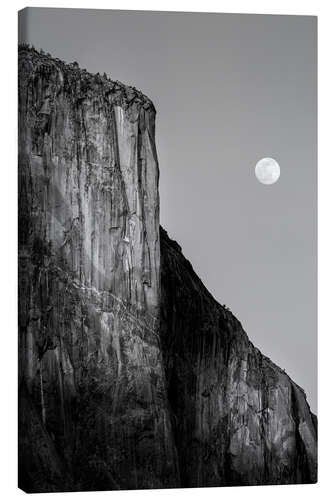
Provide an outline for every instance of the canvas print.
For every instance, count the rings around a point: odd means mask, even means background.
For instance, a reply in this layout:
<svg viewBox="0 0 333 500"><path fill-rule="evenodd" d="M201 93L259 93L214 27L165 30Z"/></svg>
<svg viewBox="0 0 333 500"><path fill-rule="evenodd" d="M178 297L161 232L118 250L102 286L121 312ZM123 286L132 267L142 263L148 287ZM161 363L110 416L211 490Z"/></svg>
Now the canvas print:
<svg viewBox="0 0 333 500"><path fill-rule="evenodd" d="M298 484L317 482L316 333L316 191L317 187L316 146L316 17L29 8L19 11L18 84L18 260L19 410L18 487L30 493L104 490Z"/></svg>

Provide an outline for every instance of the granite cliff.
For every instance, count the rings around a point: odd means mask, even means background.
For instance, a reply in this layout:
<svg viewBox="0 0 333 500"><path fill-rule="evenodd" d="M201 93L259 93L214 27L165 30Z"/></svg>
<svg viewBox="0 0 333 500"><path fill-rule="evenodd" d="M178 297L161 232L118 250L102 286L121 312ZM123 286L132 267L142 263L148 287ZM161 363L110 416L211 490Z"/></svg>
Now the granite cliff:
<svg viewBox="0 0 333 500"><path fill-rule="evenodd" d="M311 413L303 390L292 381L287 374L261 353L249 340L240 323L226 306L219 305L204 286L182 254L180 246L169 238L166 232L161 228L161 284L162 290L160 331L166 376L168 398L171 409L173 432L178 453L181 484L189 487L231 485L245 485L307 483L316 481L316 452L317 428L316 417Z"/></svg>
<svg viewBox="0 0 333 500"><path fill-rule="evenodd" d="M20 410L19 471L21 488L31 491L167 487L177 485L177 462L169 415L159 338L160 267L158 169L154 137L155 110L151 101L135 89L79 69L76 64L69 65L23 46L19 52L19 363Z"/></svg>
<svg viewBox="0 0 333 500"><path fill-rule="evenodd" d="M159 228L158 163L155 144L155 110L151 101L136 89L98 74L93 76L75 63L69 64L22 45L19 52L19 487L30 492L149 488L314 482L316 478L316 422L308 407L304 393L286 374L265 357L251 344L237 319L226 308L219 305L204 287L177 245Z"/></svg>

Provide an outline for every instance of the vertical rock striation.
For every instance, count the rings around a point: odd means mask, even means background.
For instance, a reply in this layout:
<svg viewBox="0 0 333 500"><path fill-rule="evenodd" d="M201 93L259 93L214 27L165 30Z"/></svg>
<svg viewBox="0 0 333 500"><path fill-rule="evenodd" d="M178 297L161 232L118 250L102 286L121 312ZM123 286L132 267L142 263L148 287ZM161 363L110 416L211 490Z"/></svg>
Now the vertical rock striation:
<svg viewBox="0 0 333 500"><path fill-rule="evenodd" d="M227 308L217 303L194 272L191 265L183 256L177 243L169 239L167 233L161 228L161 278L162 292L161 315L161 334L168 395L171 408L173 428L179 459L181 485L189 487L305 483L316 482L316 417L311 413L303 390L290 379L287 374L259 352L249 340L240 323Z"/></svg>
<svg viewBox="0 0 333 500"><path fill-rule="evenodd" d="M19 280L20 424L20 486L29 491L56 491L70 489L103 489L165 487L176 485L177 466L165 391L164 374L158 336L160 275L158 168L154 136L155 110L150 100L135 89L79 69L76 63L69 65L26 47L19 49Z"/></svg>
<svg viewBox="0 0 333 500"><path fill-rule="evenodd" d="M136 89L80 69L76 63L68 64L22 45L19 51L19 486L29 492L293 483L316 481L316 422L308 407L304 393L290 378L252 345L235 317L212 298L181 253L181 249L159 226L158 165L155 144L155 111L152 102Z"/></svg>

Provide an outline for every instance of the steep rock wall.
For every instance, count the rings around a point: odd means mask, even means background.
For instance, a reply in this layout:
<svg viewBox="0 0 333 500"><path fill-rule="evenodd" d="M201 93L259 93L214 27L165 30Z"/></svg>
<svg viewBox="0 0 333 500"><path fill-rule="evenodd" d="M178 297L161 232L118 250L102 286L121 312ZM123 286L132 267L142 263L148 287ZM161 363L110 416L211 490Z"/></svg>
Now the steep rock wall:
<svg viewBox="0 0 333 500"><path fill-rule="evenodd" d="M166 232L161 228L161 334L168 395L171 408L174 435L178 452L181 485L189 487L302 483L316 482L317 440L316 417L311 413L303 390L290 379L287 374L257 350L249 340L240 323L227 308L217 303L204 286L182 254L180 246L169 238Z"/></svg>
<svg viewBox="0 0 333 500"><path fill-rule="evenodd" d="M19 49L19 315L20 461L19 486L29 491L62 491L68 489L112 489L174 486L177 481L177 466L165 391L164 374L158 336L160 276L158 166L155 145L155 110L150 100L135 89L79 69L75 63L69 65L26 47Z"/></svg>

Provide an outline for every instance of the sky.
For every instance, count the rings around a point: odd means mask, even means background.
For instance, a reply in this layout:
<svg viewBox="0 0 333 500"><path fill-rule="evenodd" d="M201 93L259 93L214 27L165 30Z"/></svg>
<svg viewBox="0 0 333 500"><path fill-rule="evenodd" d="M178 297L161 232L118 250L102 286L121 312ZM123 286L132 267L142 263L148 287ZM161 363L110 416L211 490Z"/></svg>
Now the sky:
<svg viewBox="0 0 333 500"><path fill-rule="evenodd" d="M238 318L254 344L292 377L306 391L312 411L317 412L317 18L309 16L139 12L125 11L29 8L21 30L21 39L67 62L76 61L90 72L107 73L111 78L136 87L152 99L156 108L156 139L160 170L161 223L172 238L177 240L202 281L219 302L228 306ZM254 172L257 160L270 156L280 163L281 175L276 185L259 184Z"/></svg>

